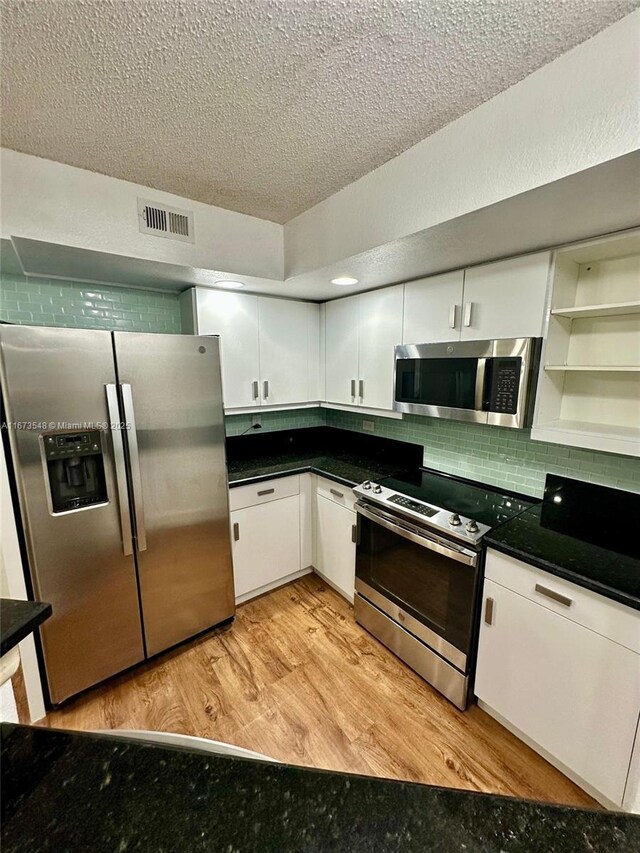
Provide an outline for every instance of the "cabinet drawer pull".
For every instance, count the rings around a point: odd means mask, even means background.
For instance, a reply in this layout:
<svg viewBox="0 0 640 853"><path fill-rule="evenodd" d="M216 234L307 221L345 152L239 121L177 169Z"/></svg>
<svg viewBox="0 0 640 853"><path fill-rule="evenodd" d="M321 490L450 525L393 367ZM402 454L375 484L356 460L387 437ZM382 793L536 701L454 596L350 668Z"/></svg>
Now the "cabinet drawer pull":
<svg viewBox="0 0 640 853"><path fill-rule="evenodd" d="M486 624L491 625L493 624L494 608L494 599L490 597L487 597L485 604L484 620Z"/></svg>
<svg viewBox="0 0 640 853"><path fill-rule="evenodd" d="M252 389L253 399L255 400L259 399L259 384L257 380L252 381Z"/></svg>
<svg viewBox="0 0 640 853"><path fill-rule="evenodd" d="M553 590L539 584L535 584L535 591L567 607L571 606L573 602L571 598L565 596Z"/></svg>
<svg viewBox="0 0 640 853"><path fill-rule="evenodd" d="M358 545L357 526L355 523L353 526L352 524L352 542Z"/></svg>
<svg viewBox="0 0 640 853"><path fill-rule="evenodd" d="M344 497L344 493L332 488L331 487L330 492L331 494L337 497L342 498Z"/></svg>
<svg viewBox="0 0 640 853"><path fill-rule="evenodd" d="M267 495L272 494L275 492L275 488L272 488L263 490L257 492L257 496L263 496Z"/></svg>
<svg viewBox="0 0 640 853"><path fill-rule="evenodd" d="M355 379L351 379L351 397L354 398L356 397L356 381Z"/></svg>
<svg viewBox="0 0 640 853"><path fill-rule="evenodd" d="M359 395L361 402L364 400L364 380L360 378L359 383Z"/></svg>
<svg viewBox="0 0 640 853"><path fill-rule="evenodd" d="M471 326L472 316L472 312L473 302L468 302L464 304L464 314L463 323L465 327Z"/></svg>
<svg viewBox="0 0 640 853"><path fill-rule="evenodd" d="M234 541L239 541L240 536L239 529L239 523L234 523L233 526L233 535Z"/></svg>
<svg viewBox="0 0 640 853"><path fill-rule="evenodd" d="M456 309L457 307L455 303L450 306L449 319L449 325L451 329L455 329L456 325Z"/></svg>
<svg viewBox="0 0 640 853"><path fill-rule="evenodd" d="M268 380L264 380L263 385L263 396L265 400L269 398L269 382Z"/></svg>

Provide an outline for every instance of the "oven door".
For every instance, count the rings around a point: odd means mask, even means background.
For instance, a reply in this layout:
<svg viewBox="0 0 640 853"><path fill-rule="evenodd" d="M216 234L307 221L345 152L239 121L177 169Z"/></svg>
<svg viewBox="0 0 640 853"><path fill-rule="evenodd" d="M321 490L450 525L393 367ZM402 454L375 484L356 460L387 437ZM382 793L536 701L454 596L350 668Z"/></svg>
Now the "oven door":
<svg viewBox="0 0 640 853"><path fill-rule="evenodd" d="M358 540L356 556L356 592L396 621L462 672L467 672L471 647L479 568L479 553L443 539L389 513L357 501L358 525Z"/></svg>

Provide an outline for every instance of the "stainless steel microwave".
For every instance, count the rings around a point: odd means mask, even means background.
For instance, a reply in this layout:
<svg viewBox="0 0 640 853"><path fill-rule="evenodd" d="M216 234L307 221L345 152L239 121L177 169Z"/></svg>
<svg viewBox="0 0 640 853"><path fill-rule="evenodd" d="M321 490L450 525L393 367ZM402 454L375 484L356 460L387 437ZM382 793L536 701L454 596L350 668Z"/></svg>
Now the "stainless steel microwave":
<svg viewBox="0 0 640 853"><path fill-rule="evenodd" d="M466 341L430 344L403 345L395 347L394 410L402 412L469 421L514 428L523 428L531 424L542 338L522 338L476 341Z"/></svg>

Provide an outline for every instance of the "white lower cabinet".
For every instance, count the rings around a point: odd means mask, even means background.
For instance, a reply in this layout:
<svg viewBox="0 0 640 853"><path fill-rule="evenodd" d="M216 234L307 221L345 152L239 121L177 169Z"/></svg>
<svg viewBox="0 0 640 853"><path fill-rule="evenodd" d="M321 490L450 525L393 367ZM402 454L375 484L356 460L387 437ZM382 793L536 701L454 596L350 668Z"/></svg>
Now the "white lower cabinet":
<svg viewBox="0 0 640 853"><path fill-rule="evenodd" d="M354 599L355 571L355 537L356 513L337 501L317 493L316 498L315 527L315 569L329 584L352 603Z"/></svg>
<svg viewBox="0 0 640 853"><path fill-rule="evenodd" d="M622 807L640 711L640 647L640 615L630 609L504 555L489 551L487 557L475 692L484 707L605 804ZM601 632L611 625L612 640Z"/></svg>

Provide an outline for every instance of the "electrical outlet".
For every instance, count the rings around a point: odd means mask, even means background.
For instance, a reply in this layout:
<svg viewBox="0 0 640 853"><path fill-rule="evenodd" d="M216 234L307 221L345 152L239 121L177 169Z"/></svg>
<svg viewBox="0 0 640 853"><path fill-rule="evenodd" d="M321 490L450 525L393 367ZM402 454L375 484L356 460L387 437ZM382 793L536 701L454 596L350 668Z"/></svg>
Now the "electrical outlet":
<svg viewBox="0 0 640 853"><path fill-rule="evenodd" d="M363 420L362 423L362 429L365 431L369 431L373 432L375 428L375 422L368 420Z"/></svg>
<svg viewBox="0 0 640 853"><path fill-rule="evenodd" d="M251 420L251 425L254 426L261 426L261 415L257 414L253 414Z"/></svg>

